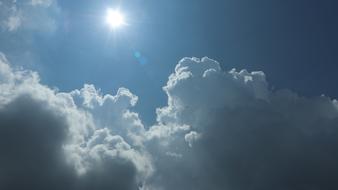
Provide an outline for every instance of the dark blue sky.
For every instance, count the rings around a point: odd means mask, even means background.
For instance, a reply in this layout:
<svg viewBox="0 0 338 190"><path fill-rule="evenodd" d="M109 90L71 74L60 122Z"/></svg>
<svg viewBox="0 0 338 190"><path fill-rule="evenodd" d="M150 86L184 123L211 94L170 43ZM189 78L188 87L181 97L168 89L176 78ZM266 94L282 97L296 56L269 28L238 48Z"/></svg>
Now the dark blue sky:
<svg viewBox="0 0 338 190"><path fill-rule="evenodd" d="M153 123L155 115L155 108L166 104L166 96L161 89L177 63L182 57L189 56L201 57L207 56L220 62L224 70L233 68L264 71L272 88L278 89L283 88L291 89L304 96L316 96L325 94L334 98L338 97L337 79L338 47L338 2L328 0L324 1L314 0L215 0L211 1L203 0L142 0L110 1L80 1L58 0L59 11L51 11L56 21L56 30L48 35L42 32L2 33L1 41L7 41L0 45L4 53L8 55L9 59L17 59L15 55L29 51L29 57L33 60L31 65L22 55L21 65L39 71L43 82L64 91L82 87L83 83L94 84L105 93L112 93L122 86L127 87L140 98L136 109L144 110L141 116L145 122ZM104 24L104 16L107 6L113 7L117 4L126 15L129 25L112 33ZM141 63L134 55L138 52L141 56ZM11 40L11 35L15 36L16 41Z"/></svg>

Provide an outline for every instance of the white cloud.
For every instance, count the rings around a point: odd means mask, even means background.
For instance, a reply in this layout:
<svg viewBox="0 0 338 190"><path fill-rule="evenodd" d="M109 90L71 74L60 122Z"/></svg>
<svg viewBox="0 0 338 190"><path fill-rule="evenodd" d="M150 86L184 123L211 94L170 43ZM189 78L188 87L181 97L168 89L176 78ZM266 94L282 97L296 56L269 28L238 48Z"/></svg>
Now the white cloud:
<svg viewBox="0 0 338 190"><path fill-rule="evenodd" d="M195 58L183 58L175 68L175 73L171 74L166 86L162 87L168 96L168 106L157 110L158 117L157 119L159 123L164 122L166 123L174 121L178 123L185 123L198 122L198 119L203 118L204 112L210 109L215 109L223 107L225 105L237 106L242 103L242 99L252 98L255 99L267 99L268 93L267 84L265 80L265 76L263 72L255 72L249 73L245 70L238 72L234 70L227 72L223 72L220 67L219 63L208 58L199 59ZM189 118L192 122L188 122Z"/></svg>
<svg viewBox="0 0 338 190"><path fill-rule="evenodd" d="M10 68L7 60L4 55L0 53L0 80L0 118L1 133L7 137L0 142L1 146L10 145L12 149L22 150L19 145L25 141L27 148L33 148L29 153L19 152L10 153L10 149L4 149L3 155L8 156L8 160L0 160L1 176L15 171L14 165L19 164L19 166L26 167L20 160L18 156L29 159L35 159L27 161L33 166L39 164L34 161L45 158L51 162L46 168L32 169L32 174L22 172L9 176L5 182L0 181L0 187L6 189L14 188L16 181L26 177L29 181L30 188L39 189L49 188L48 183L53 184L55 179L50 176L68 176L53 188L64 189L75 189L71 186L77 186L81 189L100 189L111 188L134 189L141 184L153 172L150 157L142 145L142 141L140 136L143 126L136 113L131 112L128 108L136 104L137 97L124 88L120 89L115 96L109 95L101 96L94 86L87 85L82 89L68 93L58 92L40 84L38 74L34 72L22 70L17 70ZM36 131L26 135L20 132L29 130ZM16 141L10 142L16 136L21 137ZM37 172L43 174L42 180L40 175L33 174ZM75 180L77 175L81 175L79 180ZM35 145L36 140L41 146ZM66 181L72 179L72 184ZM108 122L113 118L115 122ZM41 180L45 182L35 183ZM10 166L4 168L5 164ZM57 169L62 168L63 172Z"/></svg>
<svg viewBox="0 0 338 190"><path fill-rule="evenodd" d="M264 73L232 70L224 73L217 62L208 58L199 59L195 58L185 58L179 62L164 89L168 96L168 105L157 110L159 126L152 127L149 132L154 131L158 134L167 134L153 139L148 147L158 159L153 162L157 171L151 179L151 189L215 189L258 189L262 190L275 189L337 189L335 179L338 175L336 161L338 157L335 150L338 146L338 110L335 102L324 96L313 98L305 98L287 90L273 92L269 90ZM181 158L168 157L168 152L175 152ZM183 125L189 126L185 131L177 130Z"/></svg>
<svg viewBox="0 0 338 190"><path fill-rule="evenodd" d="M76 89L70 92L59 92L40 83L38 73L11 68L4 54L0 54L0 150L0 189L63 189L67 190L88 189L133 189L153 190L180 189L184 190L225 189L239 190L244 189L264 190L277 189L337 189L336 181L338 170L336 149L338 148L338 107L336 101L324 96L313 98L301 97L288 90L270 91L263 72L253 72L232 70L225 72L221 69L219 63L208 58L186 58L180 61L163 89L168 96L168 105L157 110L157 123L152 126L144 126L137 113L130 110L138 102L138 97L125 88L120 88L115 95L105 95L92 85L85 84L82 89Z"/></svg>
<svg viewBox="0 0 338 190"><path fill-rule="evenodd" d="M189 146L192 147L194 142L201 138L201 135L198 133L194 131L191 131L185 135L185 141L188 142Z"/></svg>

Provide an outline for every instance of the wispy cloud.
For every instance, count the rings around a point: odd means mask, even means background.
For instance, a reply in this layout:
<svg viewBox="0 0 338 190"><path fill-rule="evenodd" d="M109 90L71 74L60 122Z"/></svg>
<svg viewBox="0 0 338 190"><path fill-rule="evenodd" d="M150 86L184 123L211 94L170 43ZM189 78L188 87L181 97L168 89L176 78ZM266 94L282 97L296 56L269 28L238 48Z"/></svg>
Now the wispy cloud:
<svg viewBox="0 0 338 190"><path fill-rule="evenodd" d="M0 6L0 20L2 28L10 32L15 32L21 30L30 30L35 31L50 32L54 31L56 27L56 23L54 19L55 13L59 11L57 3L53 0L42 0L22 1L18 1L12 0L14 1L9 1L3 2Z"/></svg>
<svg viewBox="0 0 338 190"><path fill-rule="evenodd" d="M50 6L53 2L53 0L31 0L31 4L34 6L40 5L45 6Z"/></svg>

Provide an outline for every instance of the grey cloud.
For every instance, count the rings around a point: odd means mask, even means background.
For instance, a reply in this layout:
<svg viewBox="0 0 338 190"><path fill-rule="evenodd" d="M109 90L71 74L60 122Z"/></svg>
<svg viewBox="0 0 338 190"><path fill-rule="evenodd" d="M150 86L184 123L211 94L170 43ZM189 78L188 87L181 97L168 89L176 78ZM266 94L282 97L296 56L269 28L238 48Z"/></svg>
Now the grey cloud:
<svg viewBox="0 0 338 190"><path fill-rule="evenodd" d="M0 162L0 189L28 189L56 189L64 189L68 186L65 184L71 184L74 179L74 175L72 171L62 159L62 144L66 138L67 126L63 118L44 107L43 103L35 101L31 97L22 95L0 109L0 147L1 151Z"/></svg>
<svg viewBox="0 0 338 190"><path fill-rule="evenodd" d="M53 110L46 108L44 103L35 100L28 96L23 96L15 99L0 110L0 146L1 150L0 163L0 188L9 190L16 189L53 189L57 190L62 189L108 189L138 189L137 169L132 161L123 155L119 156L116 154L128 154L132 149L118 136L110 137L112 136L105 137L105 141L109 138L107 144L100 142L90 142L91 154L97 153L96 158L101 160L87 160L92 164L88 170L83 174L79 175L66 158L68 156L63 147L67 141L67 137L69 132L69 125L64 118ZM99 138L94 133L92 139ZM115 146L113 149L108 146Z"/></svg>
<svg viewBox="0 0 338 190"><path fill-rule="evenodd" d="M338 134L338 102L324 96L310 98L302 97L288 90L270 91L264 73L232 70L226 72L221 69L219 63L208 58L185 58L180 61L163 89L168 96L168 105L157 109L157 123L152 126L144 126L137 113L130 110L138 101L138 97L125 88L120 88L116 95L104 94L92 85L85 84L82 89L76 89L70 92L59 92L41 84L37 73L30 71L13 69L4 55L0 53L0 150L0 189L63 189L68 190L87 189L166 190L170 189L195 190L209 189L252 190L298 190L337 189L338 166L337 162Z"/></svg>
<svg viewBox="0 0 338 190"><path fill-rule="evenodd" d="M152 138L157 146L151 146L152 150L158 159L154 162L158 172L152 177L153 189L221 189L242 190L255 189L264 190L275 189L279 190L290 189L294 190L313 189L337 189L338 166L337 162L338 158L337 150L338 146L338 111L336 101L326 97L306 98L287 90L283 90L274 92L269 90L264 73L260 72L249 72L245 70L238 72L234 70L223 72L216 61L207 58L199 59L186 58L179 63L164 89L168 96L168 106L157 110L159 123L162 123L161 127L155 126L149 132L154 134L165 133L162 139ZM190 130L174 132L173 128L179 128L183 125L188 125ZM166 155L167 150L183 156L178 159ZM164 138L167 143L161 144ZM193 138L198 134L199 138Z"/></svg>
<svg viewBox="0 0 338 190"><path fill-rule="evenodd" d="M142 145L142 142L127 141L132 138L120 135L129 133L120 133L121 128L114 123L109 126L99 124L105 123L106 117L101 117L93 113L101 107L108 110L122 109L120 111L110 113L110 117L119 119L121 125L132 127L143 127L136 113L131 112L128 107L135 105L137 97L125 89L120 89L116 96L108 95L103 97L99 94L90 94L97 99L92 101L94 106L88 108L84 99L90 99L83 94L97 93L94 87L81 89L82 94L58 92L40 84L38 74L31 71L11 69L5 55L1 54L0 65L0 145L1 149L0 164L0 189L66 189L137 189L142 186L147 176L151 174L152 168L150 157ZM99 101L104 100L100 105L95 103Z"/></svg>

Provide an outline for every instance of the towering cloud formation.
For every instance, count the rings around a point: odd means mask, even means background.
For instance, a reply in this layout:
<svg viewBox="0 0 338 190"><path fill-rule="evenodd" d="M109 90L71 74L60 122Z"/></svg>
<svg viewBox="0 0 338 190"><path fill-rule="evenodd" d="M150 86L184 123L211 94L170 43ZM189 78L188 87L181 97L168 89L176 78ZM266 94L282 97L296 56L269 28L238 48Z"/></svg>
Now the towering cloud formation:
<svg viewBox="0 0 338 190"><path fill-rule="evenodd" d="M234 190L251 189L263 190L276 189L337 189L335 179L338 175L337 155L338 141L338 116L337 103L324 96L310 99L299 96L291 91L285 90L273 92L269 90L264 74L260 72L235 71L223 72L217 62L206 58L201 60L186 58L178 64L164 89L168 96L168 106L157 110L159 124L148 131L158 146L153 148L157 155L161 152L161 159L156 160L157 174L152 179L157 188L172 189L230 189Z"/></svg>
<svg viewBox="0 0 338 190"><path fill-rule="evenodd" d="M67 190L88 189L132 189L155 190L180 189L184 190L221 189L241 190L254 189L260 190L283 189L301 190L306 189L338 189L336 182L338 175L337 153L338 143L338 104L327 97L305 98L287 90L273 92L269 89L263 72L232 71L224 72L216 61L210 59L184 58L177 65L174 73L170 75L167 85L163 88L168 96L168 105L157 110L157 123L152 126L144 126L138 115L129 109L137 103L138 98L125 88L120 88L116 95L103 95L92 85L86 85L81 89L66 93L57 91L41 84L37 73L23 70L13 70L2 53L0 59L0 149L0 189L63 189Z"/></svg>

